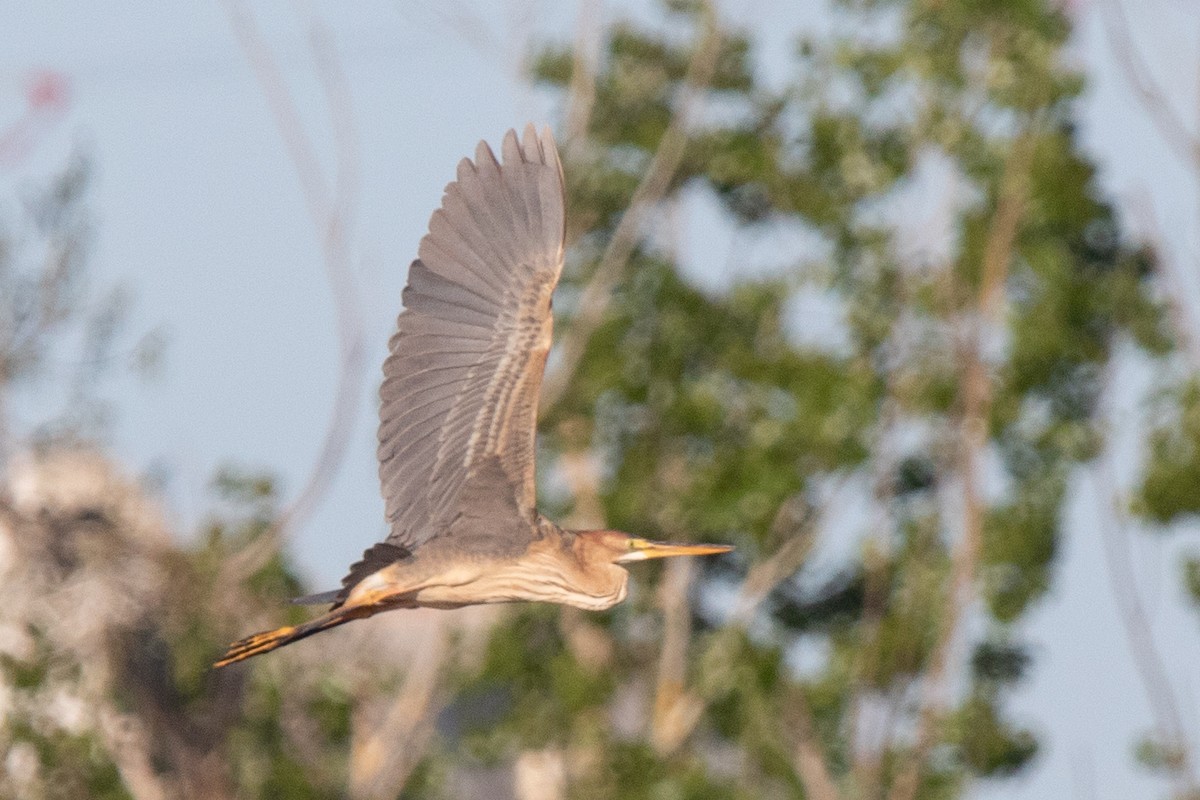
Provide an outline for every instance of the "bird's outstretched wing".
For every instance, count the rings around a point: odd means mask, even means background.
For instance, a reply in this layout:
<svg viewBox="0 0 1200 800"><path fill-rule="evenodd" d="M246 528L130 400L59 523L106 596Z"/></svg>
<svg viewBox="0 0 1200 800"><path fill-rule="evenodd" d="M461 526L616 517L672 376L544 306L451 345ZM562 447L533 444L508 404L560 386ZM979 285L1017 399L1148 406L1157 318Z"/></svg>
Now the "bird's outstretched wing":
<svg viewBox="0 0 1200 800"><path fill-rule="evenodd" d="M449 527L459 512L466 485L488 482L489 489L512 494L496 501L534 519L534 467L537 402L552 329L550 299L563 265L564 205L561 164L550 132L528 126L521 141L512 130L504 137L501 164L486 143L480 142L473 162L464 158L420 244L418 259L411 264L396 335L392 337L384 367L378 453L382 488L391 532L386 541L410 551Z"/></svg>

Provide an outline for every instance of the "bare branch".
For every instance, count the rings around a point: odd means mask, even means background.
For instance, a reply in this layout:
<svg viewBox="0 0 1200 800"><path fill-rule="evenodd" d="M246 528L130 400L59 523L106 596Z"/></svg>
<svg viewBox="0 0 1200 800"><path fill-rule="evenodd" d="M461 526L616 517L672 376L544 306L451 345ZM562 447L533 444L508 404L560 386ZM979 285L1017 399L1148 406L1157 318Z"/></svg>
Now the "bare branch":
<svg viewBox="0 0 1200 800"><path fill-rule="evenodd" d="M896 778L889 796L890 800L914 800L919 789L920 780L934 742L936 729L943 716L954 651L965 610L971 602L982 543L985 504L979 493L981 457L987 442L987 421L992 401L992 385L984 355L984 337L1001 323L1004 289L1017 235L1025 213L1030 169L1034 147L1034 133L1031 127L1014 143L1007 157L996 206L986 242L973 328L961 343L962 381L962 407L957 454L964 492L963 531L952 555L951 582L941 614L941 629L922 681L921 706L917 721L914 752Z"/></svg>
<svg viewBox="0 0 1200 800"><path fill-rule="evenodd" d="M1173 328L1179 341L1189 356L1193 369L1200 370L1200 324L1194 303L1188 304L1187 297L1193 296L1186 278L1187 271L1173 251L1158 222L1152 195L1143 188L1136 195L1130 206L1140 228L1146 232L1154 251L1153 266L1166 290L1164 295Z"/></svg>
<svg viewBox="0 0 1200 800"><path fill-rule="evenodd" d="M1156 81L1132 37L1129 20L1120 0L1105 0L1103 17L1107 38L1123 75L1164 140L1191 169L1200 178L1200 137L1188 127L1174 109L1161 85ZM1130 204L1132 211L1152 234L1158 257L1155 266L1168 288L1167 296L1176 330L1190 357L1194 368L1200 369L1200 321L1186 299L1189 295L1187 284L1183 277L1184 269L1178 265L1156 223L1150 196L1143 190L1138 201Z"/></svg>
<svg viewBox="0 0 1200 800"><path fill-rule="evenodd" d="M1160 650L1132 568L1133 554L1130 548L1129 520L1115 473L1112 448L1107 446L1096 462L1092 473L1098 492L1110 500L1112 516L1102 522L1102 536L1110 586L1134 664L1152 712L1156 734L1161 745L1172 751L1167 767L1179 797L1200 793L1200 786L1180 702ZM1108 0L1104 17L1106 33L1122 73L1165 142L1200 177L1200 139L1173 109L1162 86L1155 81L1131 35L1129 20L1119 0ZM1173 327L1189 357L1193 369L1200 369L1200 320L1187 298L1193 295L1186 279L1187 269L1178 262L1159 226L1152 198L1144 188L1131 206L1142 228L1146 230L1156 252L1155 268L1166 289L1165 293ZM1104 397L1111 395L1112 371L1106 376ZM1115 421L1107 419L1109 428Z"/></svg>
<svg viewBox="0 0 1200 800"><path fill-rule="evenodd" d="M97 731L107 750L111 755L122 781L123 786L135 800L165 800L171 795L162 775L154 769L151 744L139 720L131 715L121 713L104 701L97 710Z"/></svg>
<svg viewBox="0 0 1200 800"><path fill-rule="evenodd" d="M323 232L330 217L332 205L331 197L312 143L298 114L297 106L288 89L277 64L270 52L252 13L241 0L221 0L230 21L231 27L255 74L297 173L313 225Z"/></svg>
<svg viewBox="0 0 1200 800"><path fill-rule="evenodd" d="M445 626L438 623L431 633L426 644L417 650L403 685L380 720L368 712L376 701L360 702L355 716L351 742L349 788L353 800L390 800L400 795L404 785L422 756L432 731L431 716L437 689L449 651ZM404 742L402 749L395 746L398 742Z"/></svg>
<svg viewBox="0 0 1200 800"><path fill-rule="evenodd" d="M567 764L563 751L558 748L551 747L539 750L525 750L518 757L513 768L514 775L513 786L516 800L564 800L567 795Z"/></svg>
<svg viewBox="0 0 1200 800"><path fill-rule="evenodd" d="M663 641L659 662L651 728L651 743L659 754L665 756L675 751L693 730L703 711L704 705L686 689L688 647L691 636L691 610L687 600L694 567L692 559L676 559L668 562L658 595L663 617Z"/></svg>
<svg viewBox="0 0 1200 800"><path fill-rule="evenodd" d="M1129 521L1113 466L1114 450L1109 445L1096 461L1092 474L1098 493L1110 500L1112 516L1101 521L1101 530L1110 587L1138 675L1152 711L1156 732L1161 744L1170 749L1175 759L1169 766L1179 797L1192 796L1200 791L1200 785L1191 756L1192 750L1180 710L1181 706L1154 635L1150 617L1143 604L1133 569L1134 558L1130 546ZM1110 369L1102 397L1112 395L1112 373ZM1114 420L1108 419L1109 428L1113 427Z"/></svg>
<svg viewBox="0 0 1200 800"><path fill-rule="evenodd" d="M740 585L728 624L744 628L749 625L761 604L777 587L800 569L811 550L820 519L817 507L803 502L802 498L793 498L783 503L776 516L776 527L786 525L791 530L780 547L768 557L752 566ZM842 475L830 492L826 507L838 507L836 500L849 480L850 475ZM783 522L783 517L791 517L787 522Z"/></svg>
<svg viewBox="0 0 1200 800"><path fill-rule="evenodd" d="M1142 106L1150 116L1159 132L1170 147L1195 170L1200 170L1200 139L1190 131L1172 107L1163 89L1154 78L1133 41L1128 20L1120 0L1106 0L1103 6L1107 13L1103 14L1106 34L1124 76L1129 83Z"/></svg>
<svg viewBox="0 0 1200 800"><path fill-rule="evenodd" d="M565 133L567 148L574 148L584 139L589 125L596 94L595 77L599 26L597 22L601 14L602 0L582 0L579 6L571 76L571 80L568 88Z"/></svg>
<svg viewBox="0 0 1200 800"><path fill-rule="evenodd" d="M801 690L793 700L793 709L798 720L798 738L793 761L797 773L805 790L805 795L813 800L837 800L840 796L828 770L828 758L823 749L813 721L812 712Z"/></svg>
<svg viewBox="0 0 1200 800"><path fill-rule="evenodd" d="M560 339L560 358L552 372L548 369L543 385L540 413L542 417L561 400L581 360L588 341L602 321L611 299L612 292L623 276L629 259L642 237L642 224L652 208L663 199L681 164L688 138L689 123L715 70L722 40L714 9L707 2L702 13L703 32L679 91L675 110L646 172L632 196L629 207L621 219L589 282L582 292L576 312L566 332Z"/></svg>
<svg viewBox="0 0 1200 800"><path fill-rule="evenodd" d="M23 115L0 130L0 170L12 169L25 161L54 126L64 118L70 106L70 81L65 74L48 68L32 71L26 78L25 95L25 107Z"/></svg>
<svg viewBox="0 0 1200 800"><path fill-rule="evenodd" d="M327 99L337 155L337 167L334 179L333 202L324 225L324 260L336 307L339 342L339 376L334 402L318 456L302 489L282 515L282 530L292 530L302 525L325 495L342 464L355 422L364 370L364 353L360 316L350 260L349 233L353 227L353 218L359 187L358 135L353 123L349 84L334 46L332 35L323 21L309 11L310 39L319 78Z"/></svg>
<svg viewBox="0 0 1200 800"><path fill-rule="evenodd" d="M739 589L729 622L730 627L744 628L749 625L760 604L784 581L791 577L802 565L811 549L821 516L813 506L807 505L797 513L794 505L799 500L792 500L783 505L777 515L777 525L787 524L793 530L777 551L751 568ZM790 707L797 737L793 762L807 796L821 800L835 800L839 796L829 768L831 761L819 737L811 711L801 691ZM822 507L826 509L840 507L837 499L851 476L845 474L839 478ZM786 524L780 521L791 516Z"/></svg>
<svg viewBox="0 0 1200 800"><path fill-rule="evenodd" d="M327 99L336 152L336 167L332 190L324 176L313 145L301 121L297 107L250 11L238 0L223 0L232 28L257 77L297 173L312 222L320 236L324 263L335 303L339 344L338 384L319 452L302 487L271 529L230 560L226 568L227 577L236 582L255 572L270 558L287 532L302 526L327 492L342 464L356 419L364 368L364 354L359 310L350 262L349 236L359 190L358 132L354 128L349 86L327 26L304 4L317 74Z"/></svg>

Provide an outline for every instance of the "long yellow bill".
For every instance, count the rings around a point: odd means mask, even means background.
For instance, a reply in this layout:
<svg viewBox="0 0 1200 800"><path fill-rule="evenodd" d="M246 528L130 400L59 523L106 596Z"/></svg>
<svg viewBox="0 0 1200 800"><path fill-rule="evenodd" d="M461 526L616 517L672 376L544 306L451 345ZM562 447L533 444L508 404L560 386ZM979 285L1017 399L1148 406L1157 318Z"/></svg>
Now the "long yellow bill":
<svg viewBox="0 0 1200 800"><path fill-rule="evenodd" d="M620 563L675 556L697 556L724 553L733 550L733 546L720 544L675 544L634 538L629 541L630 552L618 558L616 562Z"/></svg>

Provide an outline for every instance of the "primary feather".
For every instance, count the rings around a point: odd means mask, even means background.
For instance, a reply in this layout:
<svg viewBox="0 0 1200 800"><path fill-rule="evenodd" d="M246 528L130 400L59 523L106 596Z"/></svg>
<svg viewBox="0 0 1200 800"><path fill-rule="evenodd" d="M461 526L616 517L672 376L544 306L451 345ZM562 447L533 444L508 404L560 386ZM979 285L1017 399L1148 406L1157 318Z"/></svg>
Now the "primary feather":
<svg viewBox="0 0 1200 800"><path fill-rule="evenodd" d="M403 295L404 307L383 368L378 452L382 489L391 530L386 542L410 552L434 536L451 534L462 494L471 483L486 483L489 491L507 492L520 515L534 515L534 456L537 401L552 328L550 298L562 268L564 228L563 182L560 161L548 128L539 135L530 125L520 141L512 130L503 138L502 161L481 141L473 161L464 158L422 240Z"/></svg>

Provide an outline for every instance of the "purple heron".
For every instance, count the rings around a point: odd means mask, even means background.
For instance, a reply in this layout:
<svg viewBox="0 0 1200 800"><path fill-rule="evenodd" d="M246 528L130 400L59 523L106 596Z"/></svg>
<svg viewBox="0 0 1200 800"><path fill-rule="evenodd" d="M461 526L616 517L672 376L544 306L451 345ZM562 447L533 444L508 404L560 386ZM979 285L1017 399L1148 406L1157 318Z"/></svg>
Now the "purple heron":
<svg viewBox="0 0 1200 800"><path fill-rule="evenodd" d="M522 140L510 129L503 141L501 163L483 141L472 160L462 159L410 267L399 321L383 368L378 455L390 534L350 568L341 589L300 599L299 603L332 603L331 610L309 622L256 634L231 645L217 668L263 653L345 623L395 609L423 607L452 608L484 603L542 601L602 611L625 599L628 574L622 565L650 558L721 553L732 549L725 545L661 543L610 530L565 530L543 516L535 508L535 438L539 388L552 337L551 295L563 266L565 225L563 171L551 133L527 126Z"/></svg>

